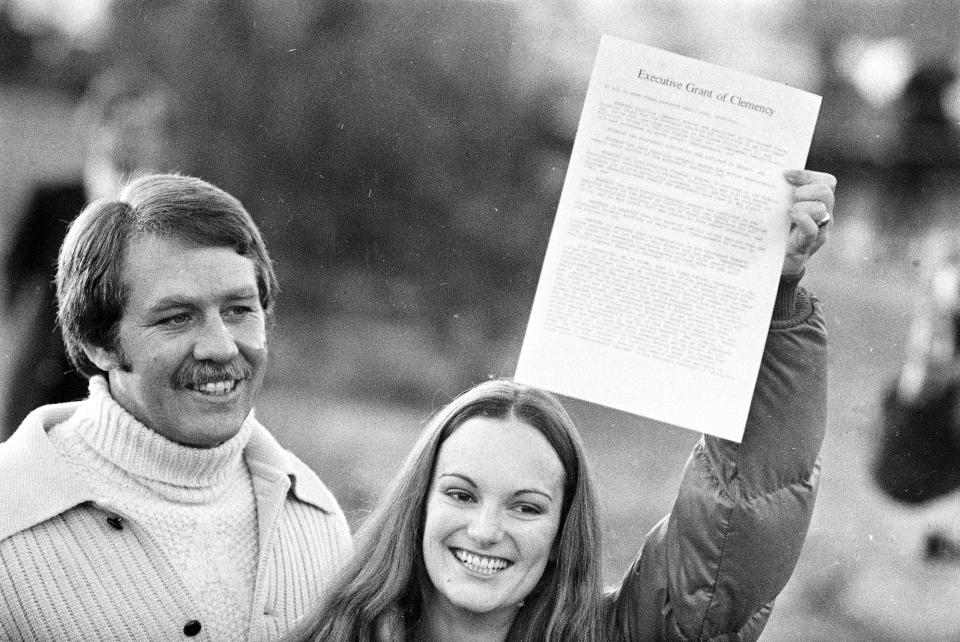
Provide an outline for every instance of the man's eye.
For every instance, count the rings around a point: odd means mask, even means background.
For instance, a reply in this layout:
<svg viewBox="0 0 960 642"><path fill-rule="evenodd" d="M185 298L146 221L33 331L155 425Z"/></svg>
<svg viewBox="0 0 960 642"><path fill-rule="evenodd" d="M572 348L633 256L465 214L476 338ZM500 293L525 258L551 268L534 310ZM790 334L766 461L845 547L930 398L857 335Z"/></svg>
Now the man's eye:
<svg viewBox="0 0 960 642"><path fill-rule="evenodd" d="M184 313L172 315L164 318L159 322L163 325L174 327L183 325L189 322L191 315Z"/></svg>
<svg viewBox="0 0 960 642"><path fill-rule="evenodd" d="M235 317L239 317L244 316L253 312L253 308L244 304L243 306L234 306L227 309L224 316Z"/></svg>

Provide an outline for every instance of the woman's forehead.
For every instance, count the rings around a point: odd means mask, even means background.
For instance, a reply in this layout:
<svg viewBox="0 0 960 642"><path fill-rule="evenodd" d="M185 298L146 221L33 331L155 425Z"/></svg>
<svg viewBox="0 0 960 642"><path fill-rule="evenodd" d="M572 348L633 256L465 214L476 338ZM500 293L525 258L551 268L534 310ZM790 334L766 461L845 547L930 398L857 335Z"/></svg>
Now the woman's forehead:
<svg viewBox="0 0 960 642"><path fill-rule="evenodd" d="M503 418L473 417L463 422L441 445L435 468L435 478L448 473L467 476L477 484L523 487L532 484L562 491L565 475L561 460L545 436L536 428L514 417Z"/></svg>

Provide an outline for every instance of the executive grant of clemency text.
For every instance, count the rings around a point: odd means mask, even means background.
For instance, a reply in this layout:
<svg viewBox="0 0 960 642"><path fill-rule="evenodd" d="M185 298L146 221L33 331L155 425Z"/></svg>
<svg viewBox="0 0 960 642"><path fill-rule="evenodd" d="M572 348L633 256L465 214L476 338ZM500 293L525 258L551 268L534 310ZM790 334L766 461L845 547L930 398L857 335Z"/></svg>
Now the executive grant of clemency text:
<svg viewBox="0 0 960 642"><path fill-rule="evenodd" d="M761 113L772 117L775 110L771 107L736 94L725 92L720 92L700 86L693 82L681 82L664 75L653 74L644 69L640 69L636 78L641 80L658 84L662 86L684 91L690 94L705 98L712 98L718 101L730 104L738 108Z"/></svg>

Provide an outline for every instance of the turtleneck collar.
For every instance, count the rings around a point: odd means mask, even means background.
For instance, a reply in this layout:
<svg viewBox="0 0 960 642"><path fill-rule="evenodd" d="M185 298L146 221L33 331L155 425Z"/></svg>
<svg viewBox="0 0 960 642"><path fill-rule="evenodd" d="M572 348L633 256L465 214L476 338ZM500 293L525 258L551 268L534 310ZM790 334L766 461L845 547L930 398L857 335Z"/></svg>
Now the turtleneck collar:
<svg viewBox="0 0 960 642"><path fill-rule="evenodd" d="M208 488L220 485L236 474L242 465L242 456L253 432L255 422L252 411L236 435L220 445L210 448L197 448L178 444L149 429L118 404L110 394L109 385L103 376L95 376L89 380L89 397L80 407L72 422L81 438L101 456L128 473L152 481L180 488Z"/></svg>

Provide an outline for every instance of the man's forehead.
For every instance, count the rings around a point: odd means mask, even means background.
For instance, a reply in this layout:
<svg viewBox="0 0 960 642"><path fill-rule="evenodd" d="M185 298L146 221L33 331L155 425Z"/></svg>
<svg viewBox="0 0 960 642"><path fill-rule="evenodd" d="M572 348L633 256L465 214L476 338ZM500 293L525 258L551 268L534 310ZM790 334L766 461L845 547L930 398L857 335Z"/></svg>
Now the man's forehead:
<svg viewBox="0 0 960 642"><path fill-rule="evenodd" d="M239 254L232 247L195 245L175 238L151 235L133 238L127 247L123 272L123 281L129 303L152 306L163 299L200 299L257 296L258 291L255 265L252 260Z"/></svg>

